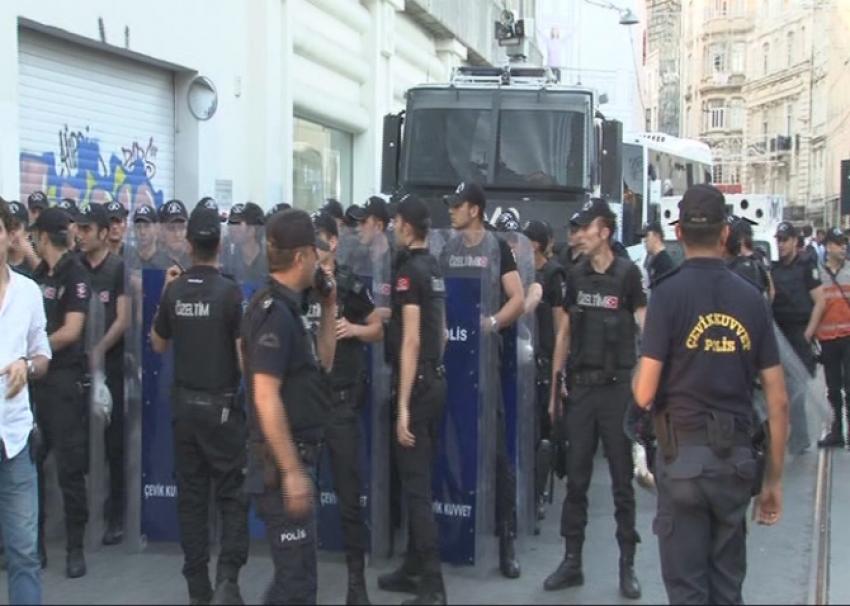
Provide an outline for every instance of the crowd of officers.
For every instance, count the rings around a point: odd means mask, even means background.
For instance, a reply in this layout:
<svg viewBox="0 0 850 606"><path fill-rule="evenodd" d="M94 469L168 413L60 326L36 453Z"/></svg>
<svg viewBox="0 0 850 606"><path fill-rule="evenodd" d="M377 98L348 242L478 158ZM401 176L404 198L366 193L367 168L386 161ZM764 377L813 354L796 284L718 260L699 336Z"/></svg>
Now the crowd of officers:
<svg viewBox="0 0 850 606"><path fill-rule="evenodd" d="M752 242L752 225L726 214L721 193L707 186L693 188L682 201L677 234L689 259L677 270L664 247L664 228L656 223L645 227L650 298L661 301L644 333L648 300L642 272L615 244L616 217L604 200L592 198L570 219L566 245L556 249L551 226L536 220L521 226L516 212L508 210L488 222L486 193L477 183L463 183L445 200L454 233L436 258L429 250L430 213L425 203L411 194L389 204L379 197L346 210L333 199L312 216L281 203L266 213L255 203L237 204L228 215L228 246L222 244L221 217L213 199L202 198L191 213L180 200L136 208L130 218L120 203L78 209L71 199L52 207L40 191L30 196L27 205L9 203L19 227L13 231L9 264L41 285L53 354L48 376L30 386L42 439L38 461L55 449L65 517L68 577L84 576L83 536L88 514L86 495L88 390L92 381L104 380L113 400L111 419L105 435L110 480L105 545L122 541L124 504L123 338L132 314L124 276L143 269L166 269L165 284L149 338L155 352L174 348L175 370L171 401L183 568L191 603L242 603L237 578L248 557L248 507L251 498L265 523L275 571L265 599L269 603L315 603L317 591L315 489L320 453L328 450L342 519L348 574L347 603L369 603L364 573L368 536L362 517L359 424L367 367L363 344L384 340L392 369L393 453L408 521L408 549L400 568L377 579L380 589L414 594L413 603L446 603L432 501L431 470L445 403L445 275L450 271L473 277L492 261L498 263L500 296L482 305L481 331L498 338L525 313L534 313L536 325L537 417L536 498L542 518L552 468L568 479L561 521L565 557L543 586L553 591L584 583L582 560L593 460L601 440L611 476L619 554L619 590L626 599L642 596L633 566L639 539L635 518L633 436L623 421L650 407L658 443L659 514L653 528L659 538L665 584L672 601L740 600L744 543L742 510L758 490L751 442L753 397L760 376L771 432L760 522L774 524L781 512L784 383L770 316L808 370L814 372L813 338L821 340L835 422L822 446L842 444L842 388L849 387L850 269L845 269L847 240L839 230L827 233L824 269L836 288L825 295L816 254L799 249L796 227L783 222L776 234L781 259L770 266ZM506 450L504 402L498 388L491 397L497 420L495 513L501 574L510 579L522 574L516 554L516 475ZM338 262L341 245L351 232L372 260L392 254L392 272L364 283L357 268ZM512 249L494 231L522 231L534 248L535 283L524 289ZM209 497L211 489L222 519L221 544L214 585L209 578ZM92 296L105 306L106 326L95 342L84 348L85 319ZM798 402L788 448L797 454L809 447L804 404ZM707 501L688 504L671 479L699 483ZM247 302L234 278L264 285ZM127 220L132 221L134 246L124 254ZM717 372L729 378L717 394ZM492 348L492 369L498 369L498 348ZM704 525L719 515L722 529ZM712 558L686 556L689 548ZM788 392L805 399L805 388ZM44 566L43 532L39 544Z"/></svg>

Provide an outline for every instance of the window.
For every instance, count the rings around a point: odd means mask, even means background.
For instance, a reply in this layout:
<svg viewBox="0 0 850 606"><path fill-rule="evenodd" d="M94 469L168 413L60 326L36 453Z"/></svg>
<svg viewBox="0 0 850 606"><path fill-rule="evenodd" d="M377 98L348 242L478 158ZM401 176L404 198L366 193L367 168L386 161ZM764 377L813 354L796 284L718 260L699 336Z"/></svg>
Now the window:
<svg viewBox="0 0 850 606"><path fill-rule="evenodd" d="M648 131L652 131L652 110L650 109L646 109L645 112L645 129Z"/></svg>
<svg viewBox="0 0 850 606"><path fill-rule="evenodd" d="M789 68L795 63L794 31L787 32L787 64Z"/></svg>
<svg viewBox="0 0 850 606"><path fill-rule="evenodd" d="M740 42L735 42L732 48L731 61L731 72L737 74L745 74L746 43Z"/></svg>
<svg viewBox="0 0 850 606"><path fill-rule="evenodd" d="M578 111L566 111L542 109L502 109L500 113L495 184L502 186L533 187L579 187L583 185L584 175L585 114Z"/></svg>
<svg viewBox="0 0 850 606"><path fill-rule="evenodd" d="M305 210L317 210L327 198L335 198L344 204L352 202L352 190L353 139L352 134L296 117L294 121L294 143L293 176L294 205Z"/></svg>
<svg viewBox="0 0 850 606"><path fill-rule="evenodd" d="M762 46L763 60L763 74L766 75L769 73L769 69L770 63L769 65L770 44L765 42Z"/></svg>
<svg viewBox="0 0 850 606"><path fill-rule="evenodd" d="M726 109L724 101L721 99L709 100L705 109L705 130L709 130L722 129L726 127Z"/></svg>
<svg viewBox="0 0 850 606"><path fill-rule="evenodd" d="M742 129L744 125L745 113L745 109L744 100L741 98L734 98L730 104L730 128L735 129Z"/></svg>
<svg viewBox="0 0 850 606"><path fill-rule="evenodd" d="M486 182L492 154L492 118L490 109L442 109L423 108L414 111L409 121L410 131L410 144L407 149L415 149L417 153L410 153L408 159L408 179L425 184L445 184L467 180Z"/></svg>
<svg viewBox="0 0 850 606"><path fill-rule="evenodd" d="M726 53L726 49L725 45L719 44L714 44L711 48L711 54L712 68L715 74L725 73L727 70Z"/></svg>
<svg viewBox="0 0 850 606"><path fill-rule="evenodd" d="M768 136L769 126L769 120L767 112L763 110L762 115L762 135L765 142Z"/></svg>
<svg viewBox="0 0 850 606"><path fill-rule="evenodd" d="M723 164L716 161L712 168L712 183L722 184L725 183L723 176Z"/></svg>

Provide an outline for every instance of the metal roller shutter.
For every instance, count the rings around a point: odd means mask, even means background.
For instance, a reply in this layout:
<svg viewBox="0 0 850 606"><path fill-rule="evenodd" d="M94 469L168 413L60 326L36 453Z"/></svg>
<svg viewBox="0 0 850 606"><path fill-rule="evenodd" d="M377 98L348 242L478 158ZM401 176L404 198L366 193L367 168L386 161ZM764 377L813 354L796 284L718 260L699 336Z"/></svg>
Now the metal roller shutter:
<svg viewBox="0 0 850 606"><path fill-rule="evenodd" d="M66 196L84 203L117 199L130 210L141 204L160 204L174 195L174 89L173 72L27 30L19 33L19 104L21 201L34 191L43 190L53 202Z"/></svg>

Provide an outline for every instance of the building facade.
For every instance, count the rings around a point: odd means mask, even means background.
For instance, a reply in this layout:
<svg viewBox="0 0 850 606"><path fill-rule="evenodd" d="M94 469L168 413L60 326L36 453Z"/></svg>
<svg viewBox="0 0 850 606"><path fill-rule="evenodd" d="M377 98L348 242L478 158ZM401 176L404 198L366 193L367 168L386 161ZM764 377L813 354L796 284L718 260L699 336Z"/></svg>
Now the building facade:
<svg viewBox="0 0 850 606"><path fill-rule="evenodd" d="M680 136L704 140L713 149L715 183L726 192L770 193L786 197L786 218L823 225L839 221L840 161L850 158L850 109L844 97L850 80L850 3L836 0L647 0L650 22L647 39L647 60L643 70L652 109L647 115L648 124L664 132L671 115L679 113ZM662 61L670 40L679 37L679 70ZM671 82L670 71L678 71L679 102L671 102Z"/></svg>
<svg viewBox="0 0 850 606"><path fill-rule="evenodd" d="M405 90L418 83L448 80L452 68L462 64L502 64L506 58L493 40L493 24L503 7L496 0L294 0L185 0L178 3L156 0L138 6L99 0L75 2L11 0L0 4L0 76L5 84L0 93L0 192L6 199L24 199L31 191L44 190L54 199L72 197L84 202L118 199L130 207L177 197L190 203L208 194L225 206L250 199L267 207L283 200L310 210L332 196L346 203L360 202L379 189L383 115L403 108ZM540 62L541 54L532 43L531 59ZM526 2L522 10L534 11L534 2Z"/></svg>

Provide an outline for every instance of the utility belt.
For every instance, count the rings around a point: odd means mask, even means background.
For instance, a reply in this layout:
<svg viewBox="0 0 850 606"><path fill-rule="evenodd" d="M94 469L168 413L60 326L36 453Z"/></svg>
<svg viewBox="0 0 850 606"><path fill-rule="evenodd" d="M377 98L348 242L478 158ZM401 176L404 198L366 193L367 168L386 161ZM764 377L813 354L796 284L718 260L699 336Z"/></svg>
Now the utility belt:
<svg viewBox="0 0 850 606"><path fill-rule="evenodd" d="M323 448L323 441L304 441L296 440L295 445L300 459L304 467L314 468L318 466Z"/></svg>
<svg viewBox="0 0 850 606"><path fill-rule="evenodd" d="M547 386L551 384L552 359L546 356L536 356L535 360L537 373L536 374L536 382L538 386Z"/></svg>
<svg viewBox="0 0 850 606"><path fill-rule="evenodd" d="M571 378L573 386L597 386L627 383L628 384L632 377L632 370L626 370L607 371L601 369L597 370L582 369L573 372Z"/></svg>
<svg viewBox="0 0 850 606"><path fill-rule="evenodd" d="M703 427L691 429L680 428L673 425L672 420L668 414L663 413L654 415L653 423L660 450L667 462L671 462L677 458L680 447L689 446L707 446L720 458L728 458L731 454L734 447L741 447L752 448L753 439L749 432L739 427L735 421L735 417L728 413L714 413L706 419L706 423Z"/></svg>
<svg viewBox="0 0 850 606"><path fill-rule="evenodd" d="M235 408L237 404L237 396L236 392L216 392L216 393L194 390L178 386L175 386L173 391L174 399L182 404L195 407L208 408L213 411L220 411L221 419L221 424L227 423L231 410Z"/></svg>
<svg viewBox="0 0 850 606"><path fill-rule="evenodd" d="M442 378L446 376L446 370L444 365L440 362L436 360L419 360L417 366L414 384L424 382L427 377L435 377Z"/></svg>

